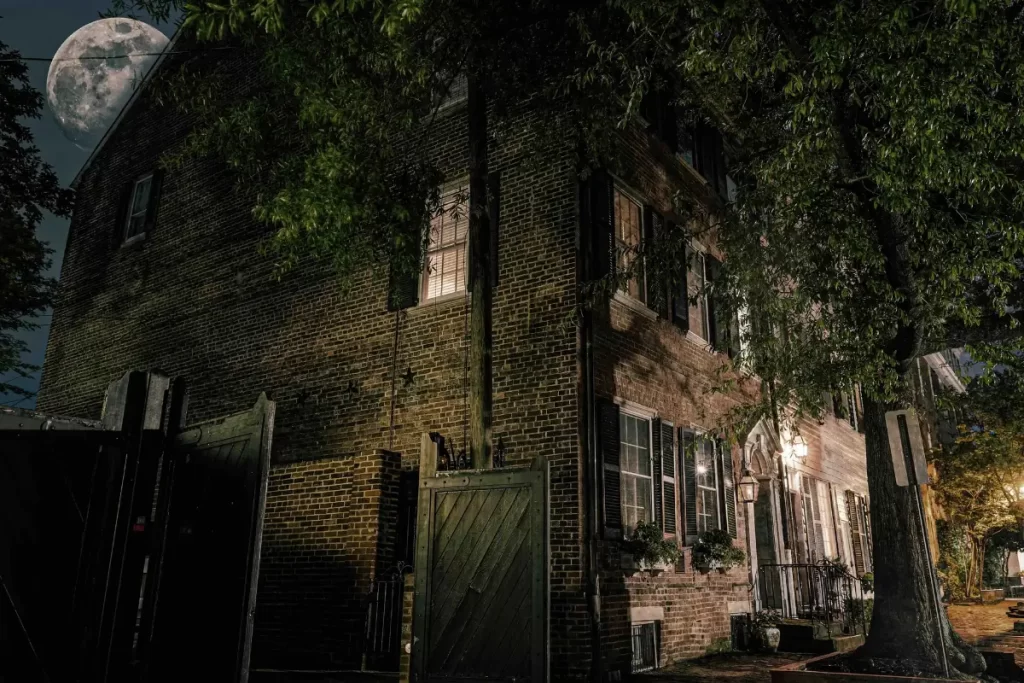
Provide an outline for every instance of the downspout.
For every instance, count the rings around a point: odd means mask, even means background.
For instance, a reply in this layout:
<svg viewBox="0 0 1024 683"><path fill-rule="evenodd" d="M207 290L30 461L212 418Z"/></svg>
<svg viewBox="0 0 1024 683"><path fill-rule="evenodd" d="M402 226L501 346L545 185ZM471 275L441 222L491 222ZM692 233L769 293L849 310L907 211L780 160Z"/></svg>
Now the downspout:
<svg viewBox="0 0 1024 683"><path fill-rule="evenodd" d="M601 647L601 598L599 568L599 543L600 535L598 502L599 480L597 446L597 422L594 380L593 339L593 316L589 302L585 301L581 289L577 301L581 305L580 328L581 397L584 418L581 431L584 472L583 487L585 507L584 562L587 604L590 621L591 656L590 683L602 683L604 665ZM577 281L578 286L590 281L592 270L590 241L589 198L582 185L578 185L580 220L578 224Z"/></svg>

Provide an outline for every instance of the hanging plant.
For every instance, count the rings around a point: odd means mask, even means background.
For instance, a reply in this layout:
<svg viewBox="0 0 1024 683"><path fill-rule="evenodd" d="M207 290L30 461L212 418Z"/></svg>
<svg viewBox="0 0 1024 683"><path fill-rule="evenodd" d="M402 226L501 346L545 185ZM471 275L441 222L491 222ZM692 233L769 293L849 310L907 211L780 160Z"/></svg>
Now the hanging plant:
<svg viewBox="0 0 1024 683"><path fill-rule="evenodd" d="M715 568L723 572L744 563L746 558L745 552L732 546L732 539L727 531L720 529L703 532L693 548L694 560L694 565L703 571Z"/></svg>
<svg viewBox="0 0 1024 683"><path fill-rule="evenodd" d="M627 552L631 554L634 562L642 569L653 569L660 565L666 564L671 565L676 563L681 555L679 549L673 541L665 539L662 529L652 522L640 522L624 545Z"/></svg>

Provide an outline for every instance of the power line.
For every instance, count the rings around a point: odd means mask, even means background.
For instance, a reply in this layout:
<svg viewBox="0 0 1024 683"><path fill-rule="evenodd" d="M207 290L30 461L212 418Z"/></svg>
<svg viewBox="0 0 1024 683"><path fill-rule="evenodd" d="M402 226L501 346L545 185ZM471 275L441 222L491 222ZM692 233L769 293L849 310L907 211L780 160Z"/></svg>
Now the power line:
<svg viewBox="0 0 1024 683"><path fill-rule="evenodd" d="M165 52L155 52L133 53L121 55L97 56L87 56L56 58L30 57L4 57L0 58L0 62L13 62L26 61L43 62L66 61L104 60L148 56L175 55L212 51L232 50L237 48L231 46L224 46L220 47L214 47L192 50L185 50Z"/></svg>

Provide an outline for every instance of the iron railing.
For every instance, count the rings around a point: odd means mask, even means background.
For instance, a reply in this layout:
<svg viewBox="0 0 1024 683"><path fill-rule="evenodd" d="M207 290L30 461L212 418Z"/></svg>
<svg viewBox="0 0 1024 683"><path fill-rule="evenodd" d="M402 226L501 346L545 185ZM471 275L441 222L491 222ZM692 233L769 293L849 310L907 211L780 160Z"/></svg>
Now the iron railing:
<svg viewBox="0 0 1024 683"><path fill-rule="evenodd" d="M386 671L398 670L400 655L403 608L405 566L400 562L398 567L385 578L374 583L368 598L364 646L365 662L364 667L369 670Z"/></svg>
<svg viewBox="0 0 1024 683"><path fill-rule="evenodd" d="M816 564L763 564L758 567L756 582L761 608L775 610L784 618L808 620L823 624L830 635L846 635L867 632L867 624L864 589L860 579L843 567L825 562Z"/></svg>

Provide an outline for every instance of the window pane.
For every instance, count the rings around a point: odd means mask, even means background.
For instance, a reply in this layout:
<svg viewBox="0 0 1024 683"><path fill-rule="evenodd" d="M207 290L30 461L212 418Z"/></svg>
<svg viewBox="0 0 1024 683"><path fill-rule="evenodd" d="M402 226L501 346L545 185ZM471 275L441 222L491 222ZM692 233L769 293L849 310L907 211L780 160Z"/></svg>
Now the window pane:
<svg viewBox="0 0 1024 683"><path fill-rule="evenodd" d="M449 191L442 200L442 211L431 219L428 249L423 275L423 298L428 299L465 290L466 248L466 240L468 233L468 218L465 205L465 191L461 189Z"/></svg>
<svg viewBox="0 0 1024 683"><path fill-rule="evenodd" d="M152 176L137 182L134 189L131 211L132 216L139 214L145 214L148 208L152 180Z"/></svg>
<svg viewBox="0 0 1024 683"><path fill-rule="evenodd" d="M638 479L637 480L637 496L638 500L637 504L642 512L642 520L647 521L653 520L652 509L652 496L651 479Z"/></svg>

